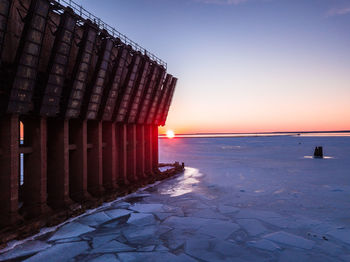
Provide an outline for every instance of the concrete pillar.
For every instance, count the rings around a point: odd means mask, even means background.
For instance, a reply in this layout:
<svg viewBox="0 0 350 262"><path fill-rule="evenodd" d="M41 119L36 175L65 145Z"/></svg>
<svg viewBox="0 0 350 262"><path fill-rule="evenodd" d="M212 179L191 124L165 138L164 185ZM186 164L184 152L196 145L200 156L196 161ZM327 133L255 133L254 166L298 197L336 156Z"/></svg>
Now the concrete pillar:
<svg viewBox="0 0 350 262"><path fill-rule="evenodd" d="M158 168L159 163L159 159L158 144L158 127L157 125L153 125L151 126L152 130L152 168L153 172L157 174L159 171L159 166Z"/></svg>
<svg viewBox="0 0 350 262"><path fill-rule="evenodd" d="M87 126L88 130L87 129L88 135L88 140L89 144L92 144L92 148L89 148L87 152L88 180L88 190L90 194L97 197L102 195L104 190L103 189L103 163L102 154L103 150L102 137L102 122L98 121L89 121Z"/></svg>
<svg viewBox="0 0 350 262"><path fill-rule="evenodd" d="M19 161L19 120L17 115L7 115L0 119L0 146L1 150L0 159L0 225L3 226L13 224L19 219L18 210L18 191Z"/></svg>
<svg viewBox="0 0 350 262"><path fill-rule="evenodd" d="M67 206L72 203L69 196L69 124L68 120L54 119L50 119L47 124L48 124L47 160L48 173L47 177L48 183L47 182L48 198L48 204L55 208L62 208Z"/></svg>
<svg viewBox="0 0 350 262"><path fill-rule="evenodd" d="M136 148L136 169L137 175L139 178L140 179L144 179L146 178L145 169L145 136L144 125L137 125L136 130L136 141L137 139Z"/></svg>
<svg viewBox="0 0 350 262"><path fill-rule="evenodd" d="M152 134L153 136L152 130L152 126L150 125L145 125L144 128L144 136L145 144L144 142L145 154L144 153L145 161L145 172L146 176L153 176L152 161L152 156L153 158L152 151Z"/></svg>
<svg viewBox="0 0 350 262"><path fill-rule="evenodd" d="M47 122L45 118L30 118L23 121L25 129L24 130L24 137L25 145L32 147L32 153L28 154L25 154L25 165L24 172L25 176L24 191L24 206L29 216L38 216L48 211L47 202Z"/></svg>
<svg viewBox="0 0 350 262"><path fill-rule="evenodd" d="M82 120L76 119L74 120L70 120L70 128L69 135L70 145L74 147L70 150L69 159L69 166L70 174L69 181L70 195L73 200L79 202L86 200L90 198L90 196L87 191L87 127L87 120Z"/></svg>
<svg viewBox="0 0 350 262"><path fill-rule="evenodd" d="M117 176L118 184L125 185L129 185L129 183L127 175L127 129L126 124L117 124L116 127L116 131L117 151L117 155L118 161L117 165L118 174Z"/></svg>
<svg viewBox="0 0 350 262"><path fill-rule="evenodd" d="M112 122L103 122L103 141L105 145L103 149L103 183L104 187L108 190L115 189L117 186L117 158L116 135L116 125Z"/></svg>
<svg viewBox="0 0 350 262"><path fill-rule="evenodd" d="M128 181L130 182L134 182L134 184L138 180L136 172L137 172L136 167L136 125L134 124L128 124L127 127L127 173Z"/></svg>

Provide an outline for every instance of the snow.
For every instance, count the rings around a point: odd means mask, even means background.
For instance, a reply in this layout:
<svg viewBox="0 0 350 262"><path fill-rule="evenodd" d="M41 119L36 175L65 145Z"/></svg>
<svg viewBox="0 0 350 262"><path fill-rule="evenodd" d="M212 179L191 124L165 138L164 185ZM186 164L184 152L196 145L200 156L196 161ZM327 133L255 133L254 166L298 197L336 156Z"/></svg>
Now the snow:
<svg viewBox="0 0 350 262"><path fill-rule="evenodd" d="M350 261L350 182L349 178L350 162L350 137L274 137L227 138L160 139L160 152L161 162L184 161L187 167L185 173L176 177L147 187L95 210L90 210L87 214L60 226L51 233L43 232L35 238L20 244L11 250L7 249L0 253L0 261L9 259L35 261L190 261ZM314 147L322 145L328 158L324 159L304 158L312 154Z"/></svg>

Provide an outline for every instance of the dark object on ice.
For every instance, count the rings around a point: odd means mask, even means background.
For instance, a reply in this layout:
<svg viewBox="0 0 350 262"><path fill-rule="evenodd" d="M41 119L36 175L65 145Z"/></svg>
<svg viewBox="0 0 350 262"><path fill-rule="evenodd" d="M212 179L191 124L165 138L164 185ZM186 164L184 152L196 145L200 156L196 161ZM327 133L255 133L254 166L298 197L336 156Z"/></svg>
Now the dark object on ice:
<svg viewBox="0 0 350 262"><path fill-rule="evenodd" d="M186 167L185 166L184 162L182 162L182 168Z"/></svg>
<svg viewBox="0 0 350 262"><path fill-rule="evenodd" d="M316 147L314 151L314 157L317 158L323 158L323 149L320 145L319 147Z"/></svg>

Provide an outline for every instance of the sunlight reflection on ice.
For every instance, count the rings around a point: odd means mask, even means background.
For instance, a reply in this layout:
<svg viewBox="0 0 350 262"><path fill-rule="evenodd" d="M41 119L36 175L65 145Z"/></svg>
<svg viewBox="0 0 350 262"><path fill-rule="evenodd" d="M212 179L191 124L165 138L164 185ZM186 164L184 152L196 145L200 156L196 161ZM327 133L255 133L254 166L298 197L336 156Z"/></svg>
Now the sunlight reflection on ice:
<svg viewBox="0 0 350 262"><path fill-rule="evenodd" d="M180 196L189 193L193 191L193 186L196 186L199 182L198 178L202 176L201 172L200 174L198 170L198 169L187 167L186 166L184 174L176 179L180 182L176 183L170 187L168 186L170 185L166 185L166 187L160 189L160 193L164 195L166 194L171 196L172 197Z"/></svg>

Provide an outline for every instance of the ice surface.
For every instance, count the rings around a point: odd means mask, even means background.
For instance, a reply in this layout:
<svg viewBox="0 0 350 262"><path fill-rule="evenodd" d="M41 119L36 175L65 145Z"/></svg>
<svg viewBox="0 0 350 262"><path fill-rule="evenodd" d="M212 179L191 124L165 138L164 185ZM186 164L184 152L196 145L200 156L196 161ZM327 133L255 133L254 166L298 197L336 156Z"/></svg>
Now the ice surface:
<svg viewBox="0 0 350 262"><path fill-rule="evenodd" d="M243 227L248 233L248 234L252 236L256 236L267 232L267 230L261 223L261 222L256 219L238 219L237 221L239 225Z"/></svg>
<svg viewBox="0 0 350 262"><path fill-rule="evenodd" d="M97 248L95 248L90 252L93 253L112 253L121 252L132 251L136 249L134 248L129 246L114 240L112 241L101 245Z"/></svg>
<svg viewBox="0 0 350 262"><path fill-rule="evenodd" d="M111 254L105 254L107 255L102 255L92 259L88 260L88 262L117 262L121 261L117 259L115 255Z"/></svg>
<svg viewBox="0 0 350 262"><path fill-rule="evenodd" d="M104 212L111 218L114 219L124 216L128 215L133 212L132 211L124 209L111 209Z"/></svg>
<svg viewBox="0 0 350 262"><path fill-rule="evenodd" d="M264 236L263 238L266 239L283 244L305 249L310 249L314 246L314 242L310 240L285 232L281 231L273 233Z"/></svg>
<svg viewBox="0 0 350 262"><path fill-rule="evenodd" d="M111 217L106 215L104 212L100 212L93 214L83 217L78 220L78 222L89 226L96 226L108 221L111 220Z"/></svg>
<svg viewBox="0 0 350 262"><path fill-rule="evenodd" d="M350 245L350 231L349 229L341 228L340 229L336 229L327 233L327 235L328 235L349 245Z"/></svg>
<svg viewBox="0 0 350 262"><path fill-rule="evenodd" d="M164 211L163 209L163 205L161 204L135 204L131 206L130 205L129 209L142 213L147 213L160 212Z"/></svg>
<svg viewBox="0 0 350 262"><path fill-rule="evenodd" d="M94 228L87 226L77 222L74 222L67 224L62 227L56 231L53 235L49 240L52 241L60 239L76 237L91 231L95 230Z"/></svg>
<svg viewBox="0 0 350 262"><path fill-rule="evenodd" d="M129 224L133 224L138 226L142 226L151 225L155 223L156 221L153 215L153 214L134 213L133 213L132 213L129 218L128 221Z"/></svg>
<svg viewBox="0 0 350 262"><path fill-rule="evenodd" d="M41 241L30 241L21 245L17 246L17 248L6 253L0 255L0 261L4 261L29 255L34 254L40 251L42 251L50 247L51 247L51 245Z"/></svg>
<svg viewBox="0 0 350 262"><path fill-rule="evenodd" d="M247 243L248 245L249 246L265 250L270 251L280 250L281 248L276 244L271 241L270 241L266 239L260 239L262 240L252 241L251 241Z"/></svg>
<svg viewBox="0 0 350 262"><path fill-rule="evenodd" d="M56 232L34 238L37 243L26 242L28 248L19 245L11 251L3 252L0 257L12 255L17 258L28 258L34 261L113 261L236 261L350 261L350 182L349 178L350 162L350 137L251 137L249 138L227 138L160 140L160 150L161 162L184 161L188 167L182 175L152 185L104 206L59 228ZM312 153L315 146L324 146L331 158L323 159L303 158Z"/></svg>
<svg viewBox="0 0 350 262"><path fill-rule="evenodd" d="M67 261L72 258L83 252L89 248L88 244L84 241L85 242L77 242L61 244L54 245L54 246L33 256L26 260L23 261L27 262L38 262L43 261L58 262Z"/></svg>

